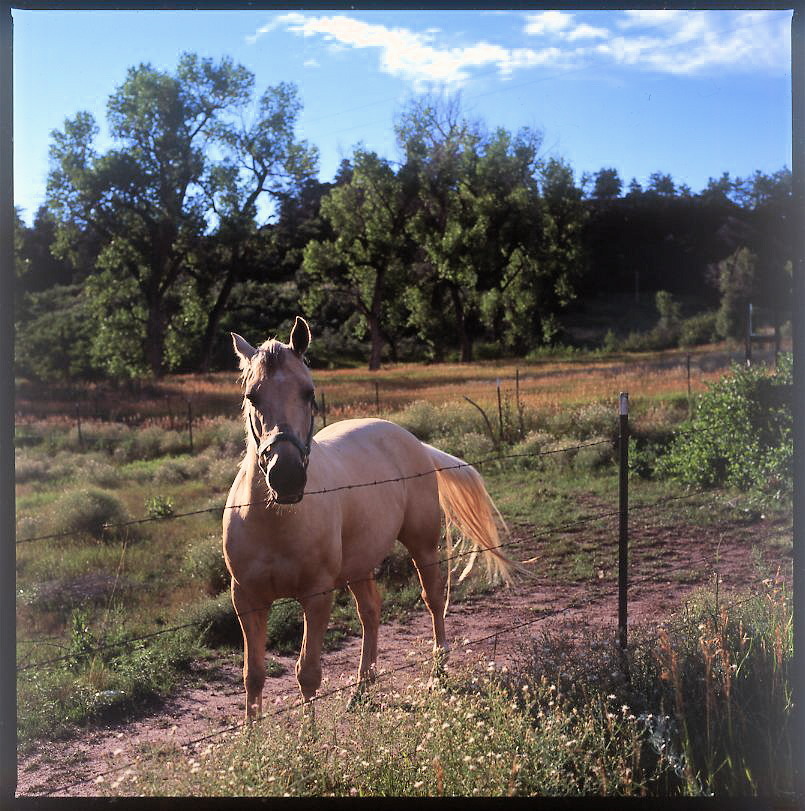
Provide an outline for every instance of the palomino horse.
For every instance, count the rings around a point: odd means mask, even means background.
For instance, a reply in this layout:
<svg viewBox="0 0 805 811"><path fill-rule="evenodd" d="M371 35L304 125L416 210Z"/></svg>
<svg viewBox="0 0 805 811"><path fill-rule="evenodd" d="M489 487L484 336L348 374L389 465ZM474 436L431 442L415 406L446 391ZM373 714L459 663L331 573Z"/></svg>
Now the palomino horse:
<svg viewBox="0 0 805 811"><path fill-rule="evenodd" d="M231 578L231 595L244 637L244 679L247 721L261 715L267 617L272 601L284 597L296 598L304 611L304 634L295 674L305 703L314 696L321 682L321 648L336 589L346 586L352 591L363 630L362 650L358 674L359 688L375 677L381 600L372 574L399 539L412 556L422 587L422 597L432 617L435 655L446 656L448 648L444 625L445 591L438 550L441 531L440 504L448 524L456 526L472 548L471 563L480 552L485 558L489 575L508 581L512 564L501 553L490 500L479 474L464 462L423 443L400 426L380 419L352 419L334 423L313 435L315 404L312 376L303 358L311 338L307 322L297 317L288 344L270 339L256 349L236 333L232 336L242 373L247 451L229 493L223 521L223 552Z"/></svg>

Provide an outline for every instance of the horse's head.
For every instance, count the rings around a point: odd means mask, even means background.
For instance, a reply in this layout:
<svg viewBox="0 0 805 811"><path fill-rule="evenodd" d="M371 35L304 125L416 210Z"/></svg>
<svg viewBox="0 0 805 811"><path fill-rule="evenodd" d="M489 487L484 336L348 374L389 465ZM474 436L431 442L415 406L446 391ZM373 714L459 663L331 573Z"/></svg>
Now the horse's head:
<svg viewBox="0 0 805 811"><path fill-rule="evenodd" d="M232 333L234 349L240 361L244 391L243 406L248 435L254 443L258 462L273 500L281 504L293 504L303 499L315 408L315 397L312 377L303 357L310 341L310 330L305 320L297 316L287 344L272 339L255 348L239 335Z"/></svg>

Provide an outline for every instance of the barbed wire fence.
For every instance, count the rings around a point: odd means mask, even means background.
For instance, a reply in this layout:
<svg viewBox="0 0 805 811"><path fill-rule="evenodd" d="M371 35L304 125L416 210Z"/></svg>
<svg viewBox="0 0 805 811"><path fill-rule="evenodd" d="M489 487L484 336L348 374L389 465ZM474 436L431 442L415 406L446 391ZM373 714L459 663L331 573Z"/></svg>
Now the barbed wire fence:
<svg viewBox="0 0 805 811"><path fill-rule="evenodd" d="M527 542L552 537L562 532L609 519L618 518L618 538L608 543L618 544L618 626L617 643L623 651L627 649L628 605L628 588L657 582L657 574L628 580L628 520L630 514L646 510L655 510L665 505L707 494L708 490L699 490L655 500L649 503L628 504L628 396L621 394L617 445L619 464L619 503L617 509L606 510L531 532L526 537L510 539L500 543L494 551L511 549ZM163 636L193 629L202 632L210 620L199 619L111 642L87 647L82 650L31 662L37 647L58 647L54 637L40 640L20 640L31 647L17 670L20 675L107 653L146 645ZM454 650L491 644L495 653L500 638L549 619L568 615L588 607L592 601L613 597L611 581L596 578L586 583L590 590L557 608L531 608L536 614L485 636L453 645ZM468 462L462 462L396 478L344 484L307 491L306 496L324 495L352 489L370 487L432 475L439 471L468 467L480 467L509 460L544 457L581 451L586 448L613 444L611 439L601 439L544 451L499 453ZM171 520L253 506L249 503L208 507L168 515L143 517L104 525L104 531L119 530L141 524ZM48 789L45 794L56 794L130 768L129 762L101 773ZM244 724L238 723L180 743L180 748L187 749L241 728ZM16 544L20 545L82 535L81 531L75 530L16 539ZM386 679L401 671L427 665L429 658L412 661L378 672L378 678ZM345 690L358 688L359 681L350 682L318 693L312 701L319 701ZM462 551L441 558L430 565L449 566L472 551ZM303 705L296 703L264 715L263 721L276 718ZM300 599L344 589L360 581L304 596ZM290 690L277 698L296 696L297 691ZM267 605L252 610L266 611ZM243 691L237 690L228 695L235 696ZM707 562L704 555L698 565ZM121 551L125 555L125 540Z"/></svg>
<svg viewBox="0 0 805 811"><path fill-rule="evenodd" d="M25 413L16 415L22 420L18 426L17 442L38 442L43 438L37 433L26 434L18 430L45 420L57 418L74 427L79 448L84 449L87 443L85 433L89 424L125 425L131 428L155 425L184 434L189 452L194 453L193 429L206 420L226 416L221 409L204 408L205 397L189 393L144 393L135 389L130 396L99 390L90 391L73 385L65 388L63 398L54 397L52 405L31 393L25 399ZM638 374L676 370L685 377L689 399L692 393L692 382L696 376L723 369L743 360L742 352L731 351L703 354L683 350L668 358L651 361L615 364L606 370L607 377L615 378L629 373ZM325 391L321 392L320 412L324 426L334 409L352 406L372 407L378 415L390 405L396 408L403 405L396 400L385 400L387 393L378 381L365 381L350 388L362 390L362 396L327 401ZM538 373L517 367L514 379L517 388ZM144 411L132 406L142 397L153 404Z"/></svg>

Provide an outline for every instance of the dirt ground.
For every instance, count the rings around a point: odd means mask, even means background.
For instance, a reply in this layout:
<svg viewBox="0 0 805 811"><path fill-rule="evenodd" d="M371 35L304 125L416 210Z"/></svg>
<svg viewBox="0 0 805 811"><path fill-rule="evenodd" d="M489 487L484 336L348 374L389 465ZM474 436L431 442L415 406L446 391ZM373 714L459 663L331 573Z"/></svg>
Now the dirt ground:
<svg viewBox="0 0 805 811"><path fill-rule="evenodd" d="M40 742L19 760L17 796L95 796L108 791L131 764L160 746L196 746L241 723L244 708L239 655L214 662L197 663L186 685L134 720L82 728L66 739ZM452 669L480 661L503 665L513 661L522 645L542 631L581 621L616 631L618 608L617 585L613 572L600 572L594 582L556 583L540 567L539 554L533 563L535 578L506 589L500 589L451 605L447 619L448 636L452 649L448 665ZM751 551L753 544L763 545L764 536L778 529L759 517L752 525L645 528L642 544L632 556L632 580L629 593L629 623L660 623L676 610L693 589L711 581L716 568L724 590L757 586L758 575ZM405 621L388 622L381 627L378 666L380 674L376 690L396 688L428 672L431 624L424 606ZM324 682L320 692L341 694L346 707L360 654L360 639L351 637L340 649L326 652L323 657ZM294 656L272 656L285 667L281 675L268 678L264 689L264 710L266 715L294 704L299 696L294 677ZM767 565L790 572L790 557L767 558ZM120 784L120 794L126 794L127 783Z"/></svg>

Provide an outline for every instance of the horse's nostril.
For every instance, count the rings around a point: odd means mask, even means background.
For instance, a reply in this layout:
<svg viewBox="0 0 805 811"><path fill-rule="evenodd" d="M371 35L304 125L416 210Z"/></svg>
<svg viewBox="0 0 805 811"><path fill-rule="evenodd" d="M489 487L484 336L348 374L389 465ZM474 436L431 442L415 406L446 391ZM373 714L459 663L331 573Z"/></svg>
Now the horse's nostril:
<svg viewBox="0 0 805 811"><path fill-rule="evenodd" d="M293 460L280 460L276 455L267 469L268 484L280 499L287 496L297 496L301 494L306 484L306 472L304 466Z"/></svg>

